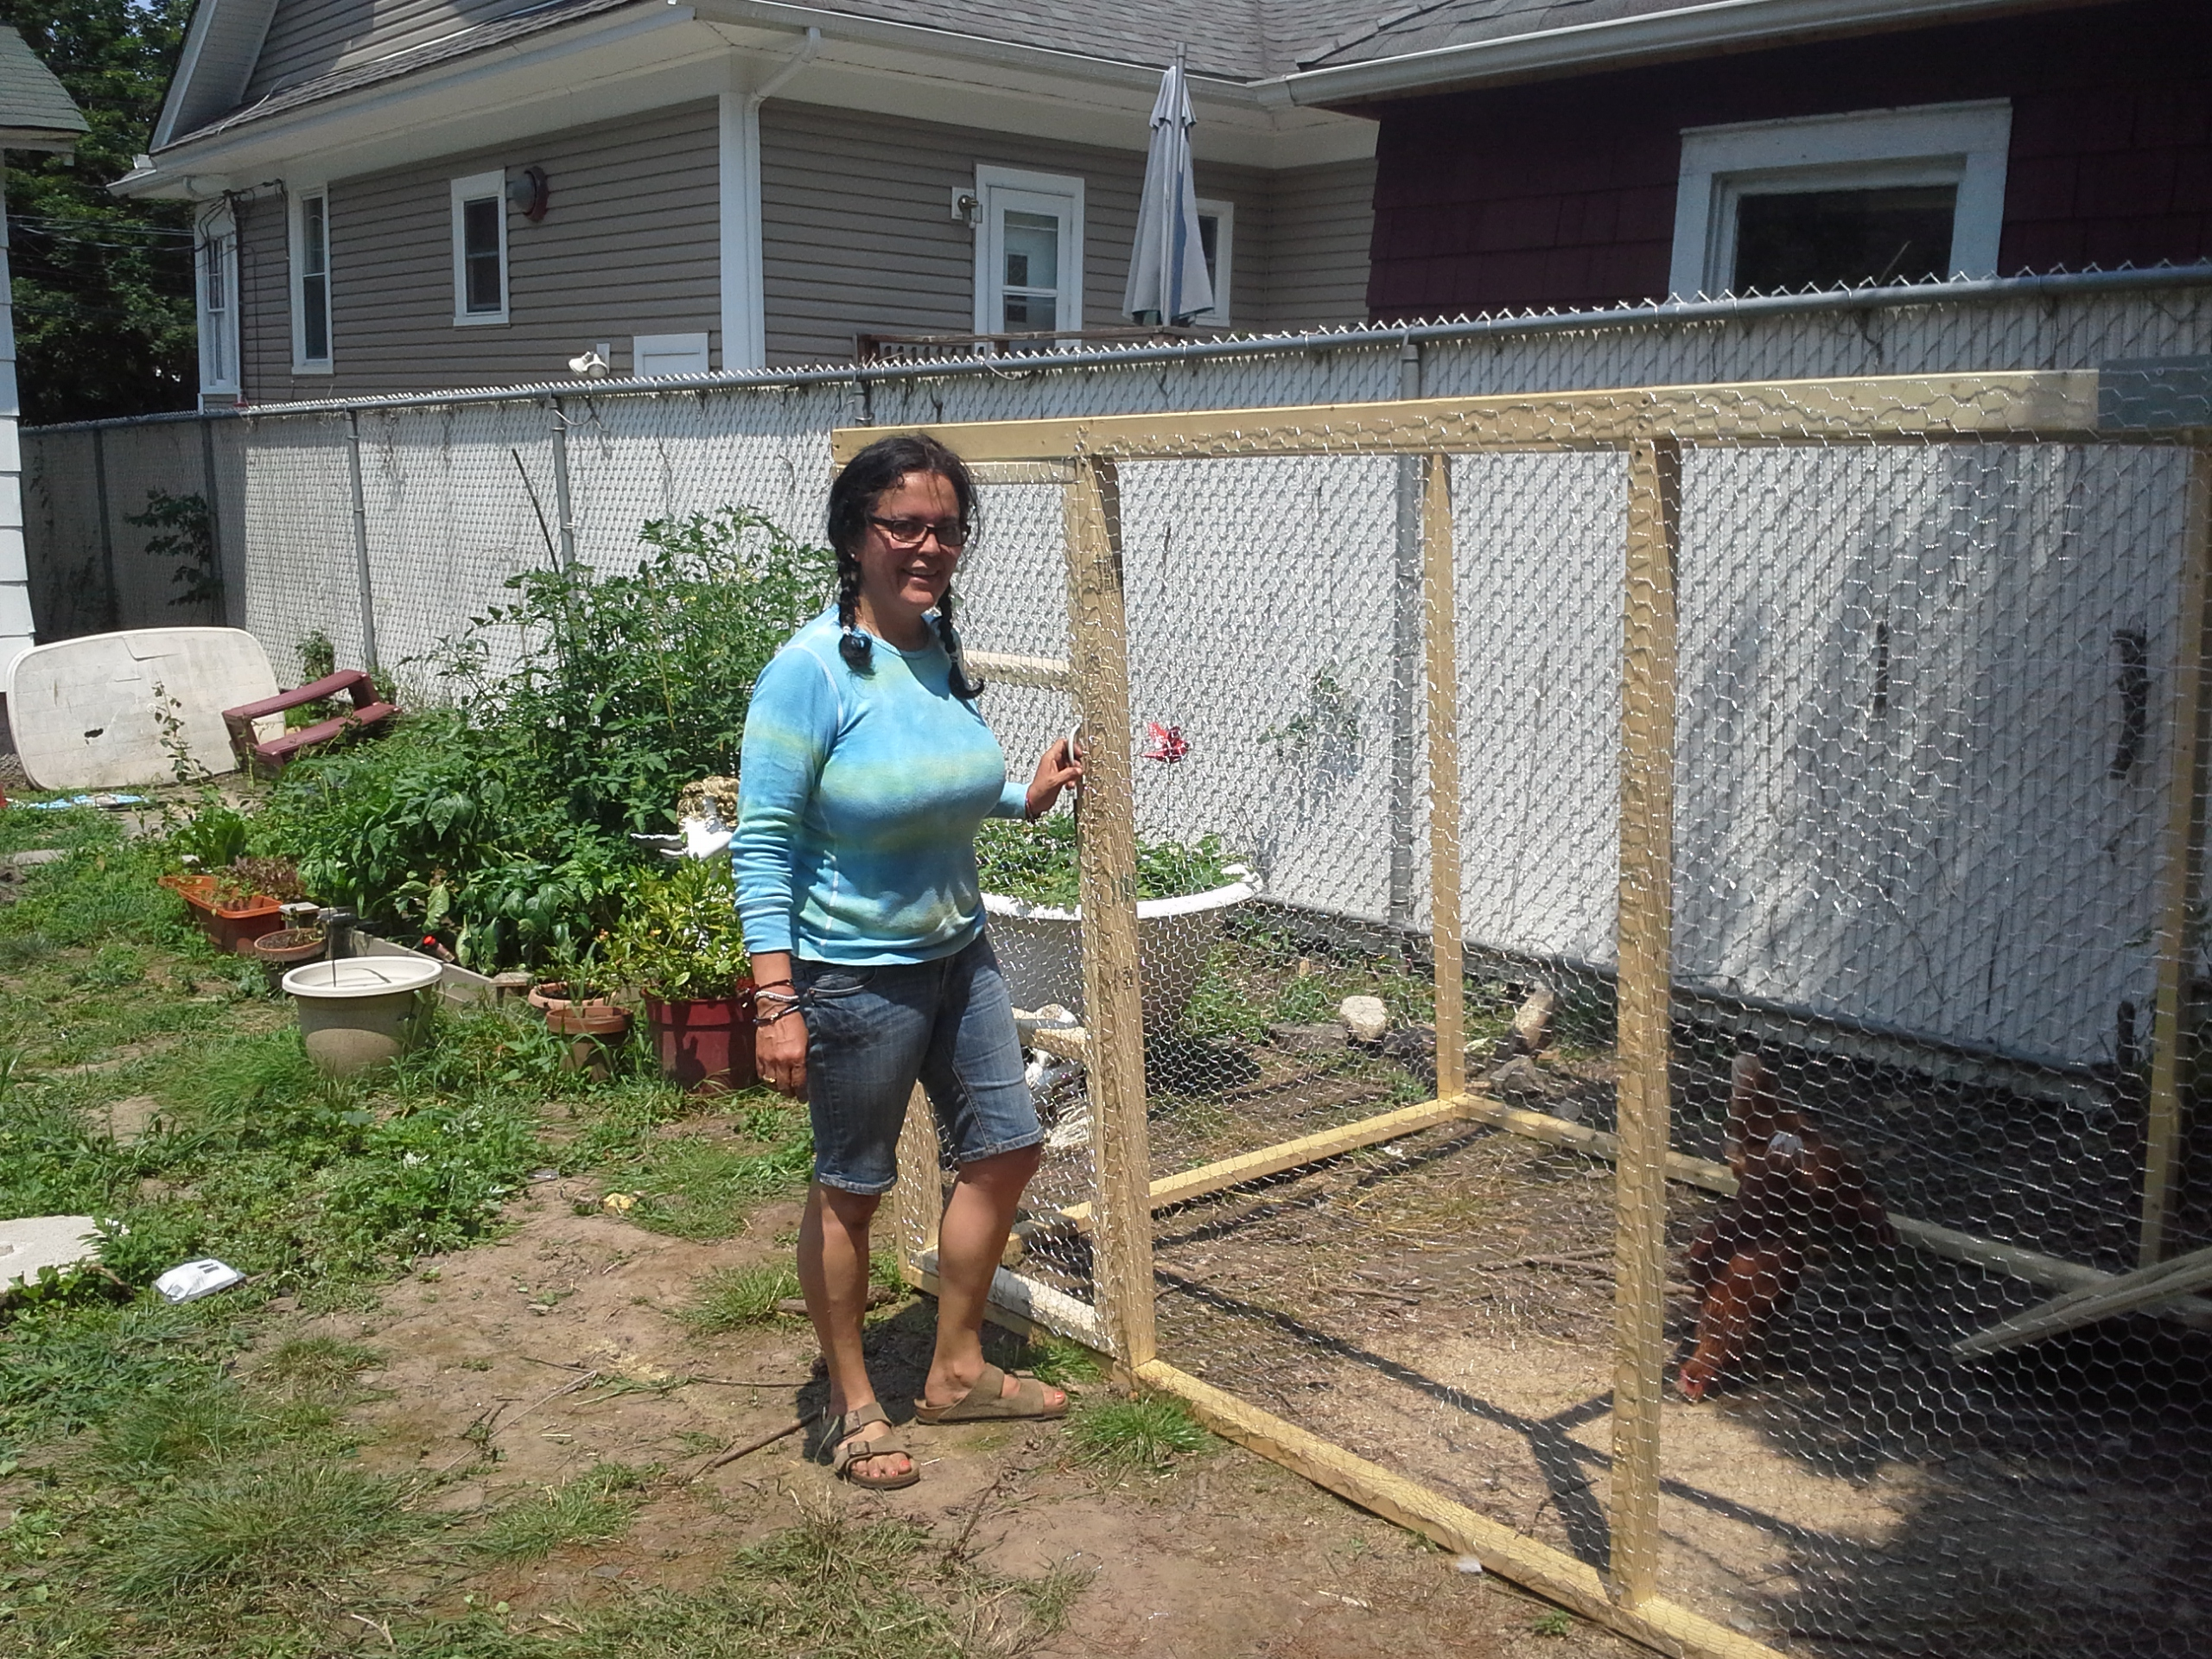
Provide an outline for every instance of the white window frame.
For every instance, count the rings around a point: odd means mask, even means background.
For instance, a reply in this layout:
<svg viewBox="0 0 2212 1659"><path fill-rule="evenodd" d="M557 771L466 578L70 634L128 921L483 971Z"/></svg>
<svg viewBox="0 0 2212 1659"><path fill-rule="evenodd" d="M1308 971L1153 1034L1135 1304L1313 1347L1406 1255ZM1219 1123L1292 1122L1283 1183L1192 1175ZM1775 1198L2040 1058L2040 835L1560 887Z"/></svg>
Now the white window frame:
<svg viewBox="0 0 2212 1659"><path fill-rule="evenodd" d="M1719 294L1733 286L1738 205L1745 195L1937 184L1956 186L1948 276L1972 279L1997 274L2010 135L2009 99L1916 106L1684 130L1669 292L1677 298Z"/></svg>
<svg viewBox="0 0 2212 1659"><path fill-rule="evenodd" d="M316 184L295 188L290 194L289 257L293 372L295 375L330 375L334 370L334 318L332 305L329 192L325 185ZM321 210L322 269L320 276L322 290L325 354L318 359L308 356L307 335L307 289L308 213L310 202L320 203Z"/></svg>
<svg viewBox="0 0 2212 1659"><path fill-rule="evenodd" d="M450 194L454 286L454 322L456 327L500 326L510 321L511 286L509 263L508 207L504 168L451 180ZM464 203L488 197L497 200L498 208L500 304L496 311L469 311L467 305Z"/></svg>
<svg viewBox="0 0 2212 1659"><path fill-rule="evenodd" d="M1217 234L1213 307L1194 315L1192 321L1217 327L1230 324L1233 275L1235 204L1228 200L1198 198L1193 205L1199 218L1213 217L1217 221Z"/></svg>
<svg viewBox="0 0 2212 1659"><path fill-rule="evenodd" d="M974 321L977 334L1004 334L1002 236L1004 212L1046 210L1062 215L1057 311L1064 332L1071 335L1083 328L1083 275L1085 183L1081 176L1049 175L980 163L976 168L976 193L979 205L975 237Z"/></svg>
<svg viewBox="0 0 2212 1659"><path fill-rule="evenodd" d="M240 316L237 224L227 200L199 217L194 262L200 394L236 398L240 393ZM219 296L222 305L210 303Z"/></svg>

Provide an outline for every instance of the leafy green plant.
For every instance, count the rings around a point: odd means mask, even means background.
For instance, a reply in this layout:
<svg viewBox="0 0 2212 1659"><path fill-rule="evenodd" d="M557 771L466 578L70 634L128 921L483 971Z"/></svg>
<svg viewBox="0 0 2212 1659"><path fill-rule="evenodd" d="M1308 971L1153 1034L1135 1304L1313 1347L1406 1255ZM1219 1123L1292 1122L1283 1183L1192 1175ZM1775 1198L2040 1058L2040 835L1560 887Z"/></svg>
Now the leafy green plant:
<svg viewBox="0 0 2212 1659"><path fill-rule="evenodd" d="M180 826L171 830L168 837L168 849L182 861L209 872L229 867L248 853L252 829L247 816L228 804L213 787L202 791L198 809Z"/></svg>
<svg viewBox="0 0 2212 1659"><path fill-rule="evenodd" d="M731 867L727 859L682 860L668 873L645 877L637 885L607 944L607 965L612 976L665 1002L728 997L751 970L736 914Z"/></svg>
<svg viewBox="0 0 2212 1659"><path fill-rule="evenodd" d="M1073 911L1080 904L1076 822L1072 813L1053 813L1033 822L989 818L981 826L975 843L979 880L982 889L1031 903ZM1139 899L1166 899L1208 891L1236 880L1230 868L1236 861L1218 835L1208 834L1190 843L1138 842L1135 869Z"/></svg>
<svg viewBox="0 0 2212 1659"><path fill-rule="evenodd" d="M168 601L171 606L205 605L219 609L226 588L219 565L213 519L206 498L197 493L176 494L149 487L147 507L139 513L124 515L125 523L156 532L148 537L143 551L149 556L174 562L171 582L182 589Z"/></svg>

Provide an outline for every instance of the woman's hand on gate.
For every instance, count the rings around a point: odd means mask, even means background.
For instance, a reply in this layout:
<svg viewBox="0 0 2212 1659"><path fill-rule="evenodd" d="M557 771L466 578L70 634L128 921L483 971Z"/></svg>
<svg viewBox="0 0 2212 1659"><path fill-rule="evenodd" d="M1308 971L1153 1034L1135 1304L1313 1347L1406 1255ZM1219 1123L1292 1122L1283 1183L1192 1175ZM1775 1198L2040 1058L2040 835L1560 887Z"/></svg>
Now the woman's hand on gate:
<svg viewBox="0 0 2212 1659"><path fill-rule="evenodd" d="M1057 740L1040 758L1027 792L1026 809L1027 817L1033 821L1051 810L1064 789L1079 785L1083 776L1083 766L1068 737Z"/></svg>

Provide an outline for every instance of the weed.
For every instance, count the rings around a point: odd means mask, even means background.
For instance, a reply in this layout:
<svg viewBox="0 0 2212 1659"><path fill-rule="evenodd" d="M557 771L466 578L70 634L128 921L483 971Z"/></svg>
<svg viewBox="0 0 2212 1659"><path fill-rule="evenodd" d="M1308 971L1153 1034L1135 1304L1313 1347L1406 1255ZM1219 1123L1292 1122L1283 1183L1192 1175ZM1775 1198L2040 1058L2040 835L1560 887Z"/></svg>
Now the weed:
<svg viewBox="0 0 2212 1659"><path fill-rule="evenodd" d="M1575 1628L1575 1621L1573 1616L1563 1609L1551 1609L1539 1615L1531 1624L1532 1632L1539 1637L1559 1637L1570 1635Z"/></svg>
<svg viewBox="0 0 2212 1659"><path fill-rule="evenodd" d="M605 1542L620 1535L627 1527L639 1499L645 1476L621 1464L607 1463L563 1485L548 1487L509 1506L493 1517L475 1541L475 1548L488 1560L513 1562L538 1560L566 1544Z"/></svg>
<svg viewBox="0 0 2212 1659"><path fill-rule="evenodd" d="M100 946L92 960L73 976L75 982L83 986L113 989L142 982L145 977L147 963L143 951L131 945L111 944Z"/></svg>
<svg viewBox="0 0 2212 1659"><path fill-rule="evenodd" d="M346 1567L367 1551L416 1531L421 1524L402 1510L397 1485L346 1464L303 1457L270 1466L232 1471L185 1486L149 1508L117 1541L100 1573L122 1601L173 1600L224 1587L260 1592L321 1580Z"/></svg>
<svg viewBox="0 0 2212 1659"><path fill-rule="evenodd" d="M788 1265L772 1262L719 1270L704 1277L696 1288L693 1299L678 1315L684 1322L701 1332L713 1333L769 1323L778 1317L777 1303L801 1294L797 1272Z"/></svg>
<svg viewBox="0 0 2212 1659"><path fill-rule="evenodd" d="M1193 1419L1180 1402L1158 1395L1102 1402L1079 1408L1069 1419L1068 1438L1079 1459L1109 1473L1163 1472L1178 1456L1203 1452L1213 1446L1213 1437Z"/></svg>

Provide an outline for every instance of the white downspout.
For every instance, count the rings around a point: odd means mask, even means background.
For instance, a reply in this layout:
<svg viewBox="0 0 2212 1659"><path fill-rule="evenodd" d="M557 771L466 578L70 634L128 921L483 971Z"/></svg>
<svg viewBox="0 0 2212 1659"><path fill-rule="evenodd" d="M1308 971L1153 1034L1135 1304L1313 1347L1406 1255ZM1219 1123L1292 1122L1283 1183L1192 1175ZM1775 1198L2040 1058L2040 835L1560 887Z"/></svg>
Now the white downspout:
<svg viewBox="0 0 2212 1659"><path fill-rule="evenodd" d="M724 92L719 99L720 237L723 371L766 367L760 118L760 107L817 55L823 41L819 27L809 27L801 45L769 78L750 92Z"/></svg>

